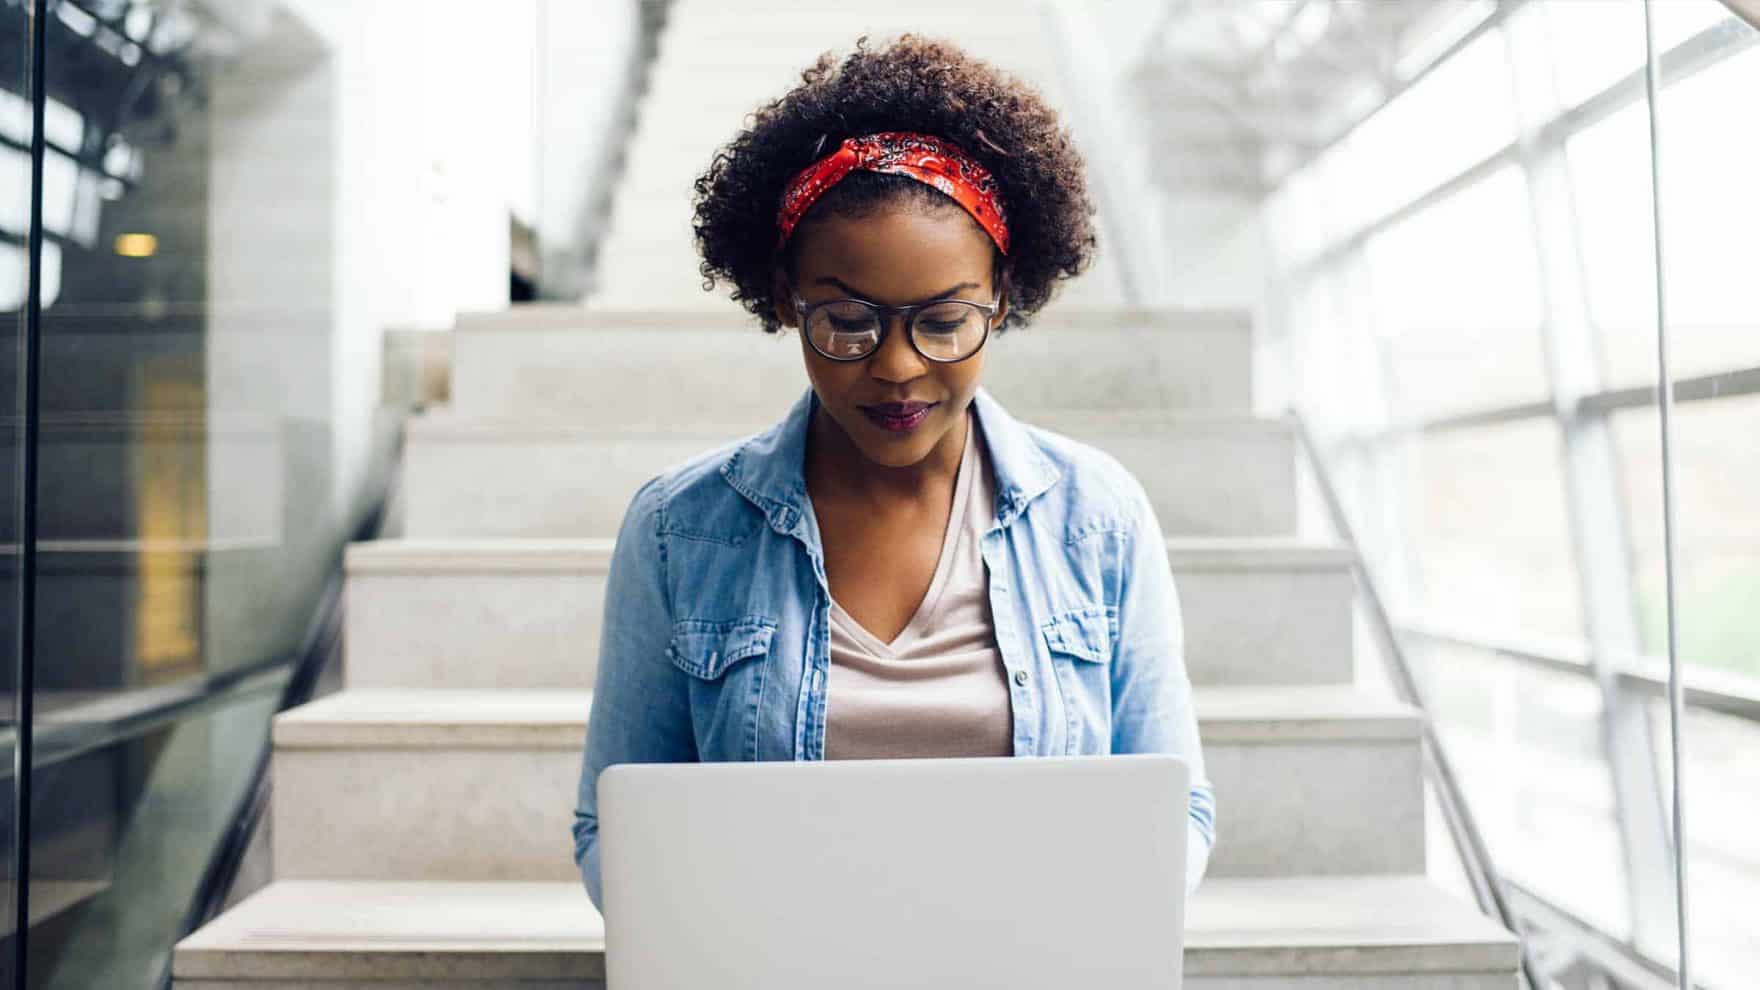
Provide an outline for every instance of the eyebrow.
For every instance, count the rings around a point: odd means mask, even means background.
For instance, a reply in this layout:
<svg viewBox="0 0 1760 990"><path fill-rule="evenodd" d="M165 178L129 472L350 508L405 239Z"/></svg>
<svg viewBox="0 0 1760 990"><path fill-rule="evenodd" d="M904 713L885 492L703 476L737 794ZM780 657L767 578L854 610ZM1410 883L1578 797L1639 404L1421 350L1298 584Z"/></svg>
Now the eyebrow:
<svg viewBox="0 0 1760 990"><path fill-rule="evenodd" d="M832 284L856 297L866 300L872 300L871 296L858 290L834 276L822 276L814 281L813 285L824 284ZM968 281L959 283L936 294L926 297L918 302L926 302L951 297L961 290L969 288L974 289L982 288L978 283Z"/></svg>

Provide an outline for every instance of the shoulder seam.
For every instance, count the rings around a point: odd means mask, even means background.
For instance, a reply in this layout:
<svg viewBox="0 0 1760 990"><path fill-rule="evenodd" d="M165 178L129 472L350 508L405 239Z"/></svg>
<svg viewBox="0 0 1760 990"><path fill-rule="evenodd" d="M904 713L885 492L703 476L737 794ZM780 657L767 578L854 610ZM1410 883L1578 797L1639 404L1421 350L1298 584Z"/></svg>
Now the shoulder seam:
<svg viewBox="0 0 1760 990"><path fill-rule="evenodd" d="M663 604L669 625L673 620L675 613L672 597L666 537L666 519L670 498L670 480L664 473L656 477L658 493L658 504L656 508L654 536L659 564Z"/></svg>

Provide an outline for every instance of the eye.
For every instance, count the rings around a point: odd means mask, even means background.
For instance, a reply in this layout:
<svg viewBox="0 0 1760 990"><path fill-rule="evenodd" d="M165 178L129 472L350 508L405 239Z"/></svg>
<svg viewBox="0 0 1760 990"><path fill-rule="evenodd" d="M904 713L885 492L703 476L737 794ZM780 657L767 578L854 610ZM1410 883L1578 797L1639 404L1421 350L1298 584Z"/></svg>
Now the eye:
<svg viewBox="0 0 1760 990"><path fill-rule="evenodd" d="M841 317L829 313L826 318L831 326L835 329L842 332L853 332L866 330L872 327L873 321L868 317Z"/></svg>
<svg viewBox="0 0 1760 990"><path fill-rule="evenodd" d="M918 331L937 334L956 334L977 328L981 311L966 302L950 301L932 306L922 311L917 322Z"/></svg>

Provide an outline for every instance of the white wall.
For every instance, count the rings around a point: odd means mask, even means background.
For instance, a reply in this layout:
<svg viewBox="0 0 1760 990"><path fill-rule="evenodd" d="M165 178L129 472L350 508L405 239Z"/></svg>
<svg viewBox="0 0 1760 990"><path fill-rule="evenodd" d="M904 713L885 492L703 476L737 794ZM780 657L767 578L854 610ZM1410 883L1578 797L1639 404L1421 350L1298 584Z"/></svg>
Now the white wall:
<svg viewBox="0 0 1760 990"><path fill-rule="evenodd" d="M503 308L508 303L509 213L535 214L537 201L535 40L537 0L506 0L491 7L449 0L284 0L281 8L314 36L329 75L326 103L295 110L302 127L320 127L321 139L280 151L328 174L328 200L292 201L328 215L289 216L286 226L324 232L325 246L281 253L282 264L321 258L330 268L326 299L302 297L301 306L327 313L328 358L318 382L291 374L274 389L299 380L299 396L282 396L284 412L323 395L332 436L332 497L338 505L363 482L379 386L382 331L387 326L447 328L459 311ZM256 90L261 116L237 113L229 124L242 134L258 129L256 141L232 146L244 159L213 162L217 174L239 173L239 163L276 144L276 97L266 69L276 58L266 46L239 52L232 86ZM272 179L216 204L217 222L236 215L267 215L289 204L285 182ZM266 247L239 241L232 246L250 253L237 265L268 271L277 258ZM274 284L255 300L278 298ZM264 402L244 389L243 401Z"/></svg>
<svg viewBox="0 0 1760 990"><path fill-rule="evenodd" d="M1070 54L1083 78L1076 83L1100 97L1100 102L1082 107L1086 119L1071 120L1079 135L1087 130L1087 150L1105 214L1135 223L1151 217L1143 229L1119 231L1128 249L1153 259L1153 271L1140 271L1138 291L1146 305L1238 307L1258 312L1266 293L1266 270L1259 204L1249 198L1195 190L1166 188L1153 182L1148 156L1152 129L1137 106L1128 76L1147 54L1165 7L1164 0L1112 0L1104 4L1079 3L1075 0L1045 0L1049 9L1064 16L1063 27L1071 33ZM1130 162L1101 161L1101 154L1134 156ZM1099 115L1116 115L1111 127L1099 127Z"/></svg>
<svg viewBox="0 0 1760 990"><path fill-rule="evenodd" d="M631 98L629 70L640 42L639 0L538 0L536 11L539 51L537 114L538 192L536 226L540 245L545 296L579 297L584 291L585 246L595 233L589 210L612 177L608 150L626 101Z"/></svg>
<svg viewBox="0 0 1760 990"><path fill-rule="evenodd" d="M287 70L272 46L289 28L267 28L273 17L257 18L258 41L238 54L230 80L236 106L226 126L235 137L214 171L239 179L215 209L216 223L294 209L279 229L301 244L238 236L215 248L215 263L234 269L218 290L261 308L285 305L328 314L328 324L308 331L329 334L328 361L269 381L228 358L215 404L240 402L284 413L318 403L333 432L333 497L338 503L361 486L378 400L383 331L386 327L447 329L459 312L501 309L509 304L509 216L531 223L552 246L580 238L582 212L598 183L603 143L639 33L636 0L503 0L490 6L454 0L281 0L278 10L309 38L323 66L325 93L284 108ZM265 157L323 171L325 194L296 193L264 166ZM275 267L315 262L328 266L328 279L273 279ZM278 139L316 127L315 137L302 143Z"/></svg>

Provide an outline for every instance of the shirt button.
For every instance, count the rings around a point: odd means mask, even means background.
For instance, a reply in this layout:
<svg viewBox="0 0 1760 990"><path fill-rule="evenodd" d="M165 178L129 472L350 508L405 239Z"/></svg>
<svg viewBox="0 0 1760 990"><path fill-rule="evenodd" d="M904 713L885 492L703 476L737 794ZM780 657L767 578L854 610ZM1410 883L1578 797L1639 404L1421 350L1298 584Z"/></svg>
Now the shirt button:
<svg viewBox="0 0 1760 990"><path fill-rule="evenodd" d="M1014 678L1014 684L1023 686L1027 683L1029 675L1025 669L1015 671Z"/></svg>

